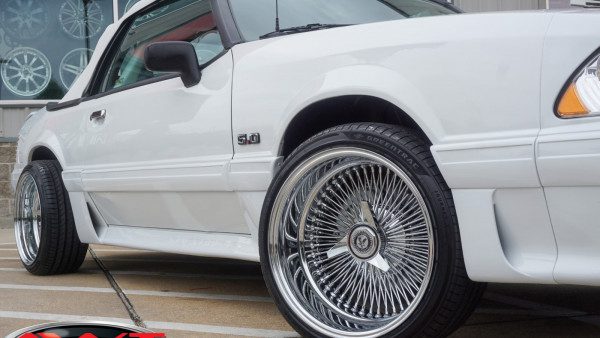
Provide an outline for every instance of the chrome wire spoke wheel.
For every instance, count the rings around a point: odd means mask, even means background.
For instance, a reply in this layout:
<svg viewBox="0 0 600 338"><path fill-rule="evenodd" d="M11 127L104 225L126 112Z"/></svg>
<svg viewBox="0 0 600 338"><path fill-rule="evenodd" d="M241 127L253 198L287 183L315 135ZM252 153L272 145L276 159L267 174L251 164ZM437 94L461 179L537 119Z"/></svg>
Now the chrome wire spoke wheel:
<svg viewBox="0 0 600 338"><path fill-rule="evenodd" d="M30 40L38 37L46 31L48 26L48 12L45 0L11 0L3 2L2 6L0 20L5 31L15 38L22 40Z"/></svg>
<svg viewBox="0 0 600 338"><path fill-rule="evenodd" d="M36 182L31 174L25 173L21 178L18 184L16 192L15 209L15 235L18 251L23 263L30 265L34 262L38 254L42 229L42 216L40 196Z"/></svg>
<svg viewBox="0 0 600 338"><path fill-rule="evenodd" d="M27 47L21 47L13 50L6 55L6 62L2 64L0 70L1 76L8 90L17 95L27 97L39 94L46 89L50 82L51 78L51 67L48 58L42 53L35 49Z"/></svg>
<svg viewBox="0 0 600 338"><path fill-rule="evenodd" d="M434 257L434 238L428 209L419 189L400 167L383 156L360 148L344 147L322 151L302 162L287 178L274 201L268 236L269 264L279 290L296 315L323 334L331 336L373 336L385 334L402 324L411 314L422 299L432 274Z"/></svg>
<svg viewBox="0 0 600 338"><path fill-rule="evenodd" d="M97 1L92 0L88 1L74 0L67 0L60 6L59 19L62 29L70 36L77 39L82 39L92 37L99 33L103 29L104 17L101 8Z"/></svg>
<svg viewBox="0 0 600 338"><path fill-rule="evenodd" d="M85 48L79 48L71 51L65 55L61 61L59 69L59 73L62 85L68 90L88 64L90 58L93 53L93 50Z"/></svg>

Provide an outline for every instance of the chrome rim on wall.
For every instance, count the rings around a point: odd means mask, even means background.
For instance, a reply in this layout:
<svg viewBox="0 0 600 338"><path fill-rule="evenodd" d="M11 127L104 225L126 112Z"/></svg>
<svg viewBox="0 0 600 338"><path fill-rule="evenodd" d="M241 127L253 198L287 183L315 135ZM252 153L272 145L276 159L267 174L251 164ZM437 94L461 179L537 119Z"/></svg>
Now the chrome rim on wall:
<svg viewBox="0 0 600 338"><path fill-rule="evenodd" d="M410 316L422 299L432 274L434 254L434 239L429 213L421 193L409 177L400 167L379 154L357 148L335 148L320 152L306 160L293 171L282 186L275 200L268 235L269 261L276 284L286 302L299 317L323 334L334 336L380 335L395 329Z"/></svg>
<svg viewBox="0 0 600 338"><path fill-rule="evenodd" d="M15 204L16 208L15 213L15 237L19 254L23 262L27 265L31 265L35 260L39 251L41 231L42 231L41 204L40 195L34 178L27 172L25 172L19 182L17 187Z"/></svg>

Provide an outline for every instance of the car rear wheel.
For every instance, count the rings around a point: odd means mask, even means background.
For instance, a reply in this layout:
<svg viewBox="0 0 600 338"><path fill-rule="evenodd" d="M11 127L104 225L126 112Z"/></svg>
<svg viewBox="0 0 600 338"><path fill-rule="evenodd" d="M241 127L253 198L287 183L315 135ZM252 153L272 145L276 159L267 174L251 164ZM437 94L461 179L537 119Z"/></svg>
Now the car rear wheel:
<svg viewBox="0 0 600 338"><path fill-rule="evenodd" d="M60 165L55 161L48 161L35 161L25 167L17 184L15 199L15 236L19 255L22 263L29 272L38 275L48 275L66 273L76 271L81 265L85 257L88 245L80 242L77 234L67 193L62 182Z"/></svg>
<svg viewBox="0 0 600 338"><path fill-rule="evenodd" d="M269 188L262 213L260 237L261 264L267 285L279 308L291 325L304 335L338 337L375 336L445 336L455 330L473 310L481 295L485 285L471 282L467 277L462 257L458 227L450 192L435 165L425 141L412 130L381 124L352 124L329 129L308 140L290 155Z"/></svg>

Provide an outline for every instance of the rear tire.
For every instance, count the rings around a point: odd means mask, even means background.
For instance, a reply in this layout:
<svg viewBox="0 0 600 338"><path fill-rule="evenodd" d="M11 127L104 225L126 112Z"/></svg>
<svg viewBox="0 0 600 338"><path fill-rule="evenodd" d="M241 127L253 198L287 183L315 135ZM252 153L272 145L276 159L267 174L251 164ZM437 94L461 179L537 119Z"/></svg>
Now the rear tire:
<svg viewBox="0 0 600 338"><path fill-rule="evenodd" d="M397 126L368 123L342 125L321 132L302 144L286 160L268 190L262 211L259 238L262 271L269 290L284 317L301 335L315 337L345 337L368 336L405 337L444 337L456 330L475 309L486 285L473 282L467 276L463 259L458 224L451 193L435 164L425 139L413 130Z"/></svg>
<svg viewBox="0 0 600 338"><path fill-rule="evenodd" d="M86 254L88 245L81 243L78 237L67 192L61 178L61 167L57 161L45 160L43 161L35 161L25 167L18 182L15 197L15 235L18 251L23 265L31 273L37 275L50 275L74 272L81 266Z"/></svg>

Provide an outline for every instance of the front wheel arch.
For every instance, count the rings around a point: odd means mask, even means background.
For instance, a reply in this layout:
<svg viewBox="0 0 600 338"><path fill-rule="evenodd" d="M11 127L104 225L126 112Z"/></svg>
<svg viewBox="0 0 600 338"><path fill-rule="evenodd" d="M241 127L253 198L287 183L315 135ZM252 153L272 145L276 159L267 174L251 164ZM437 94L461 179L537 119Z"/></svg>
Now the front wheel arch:
<svg viewBox="0 0 600 338"><path fill-rule="evenodd" d="M45 146L38 146L36 147L30 151L30 153L28 157L28 162L30 163L33 161L50 160L59 162L57 157L52 150Z"/></svg>
<svg viewBox="0 0 600 338"><path fill-rule="evenodd" d="M405 127L417 132L426 142L431 143L423 130L413 118L403 110L389 101L379 97L368 95L344 95L325 98L310 104L298 112L291 120L284 131L278 154L284 157L289 156L294 150L311 137L327 129L340 125L354 123L378 123Z"/></svg>

